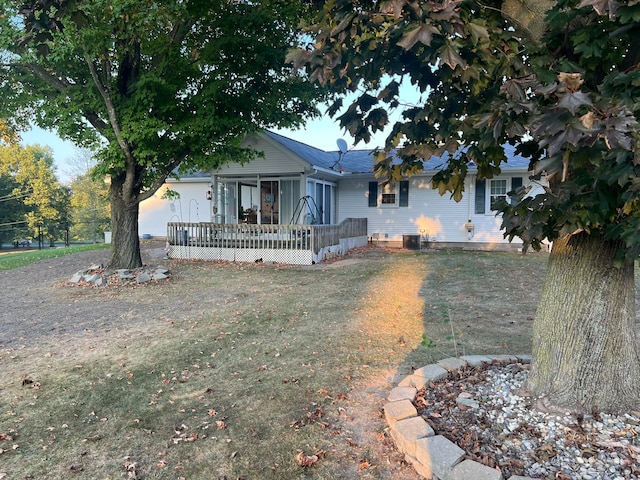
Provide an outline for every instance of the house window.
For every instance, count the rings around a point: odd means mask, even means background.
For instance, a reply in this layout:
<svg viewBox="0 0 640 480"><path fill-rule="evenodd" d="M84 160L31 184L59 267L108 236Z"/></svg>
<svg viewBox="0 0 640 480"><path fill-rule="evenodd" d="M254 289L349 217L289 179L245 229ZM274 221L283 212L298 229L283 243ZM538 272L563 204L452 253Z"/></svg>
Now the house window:
<svg viewBox="0 0 640 480"><path fill-rule="evenodd" d="M407 207L409 198L409 181L392 182L386 181L388 182L369 182L369 199L368 203L369 207Z"/></svg>
<svg viewBox="0 0 640 480"><path fill-rule="evenodd" d="M394 182L388 182L382 185L381 191L380 206L397 206L397 191L398 185Z"/></svg>
<svg viewBox="0 0 640 480"><path fill-rule="evenodd" d="M493 213L495 204L499 200L506 200L510 192L516 190L522 186L522 177L514 177L510 178L506 178L486 180L476 180L475 187L475 214Z"/></svg>
<svg viewBox="0 0 640 480"><path fill-rule="evenodd" d="M507 192L507 179L491 179L490 182L489 210L495 210L495 203L500 200L506 200Z"/></svg>

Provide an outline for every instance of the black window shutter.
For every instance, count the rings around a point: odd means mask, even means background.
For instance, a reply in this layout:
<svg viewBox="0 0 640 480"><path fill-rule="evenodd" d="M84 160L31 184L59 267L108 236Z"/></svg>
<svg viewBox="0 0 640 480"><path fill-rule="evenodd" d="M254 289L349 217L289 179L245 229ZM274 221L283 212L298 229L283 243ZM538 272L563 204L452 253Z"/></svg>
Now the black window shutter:
<svg viewBox="0 0 640 480"><path fill-rule="evenodd" d="M475 190L475 214L485 214L485 198L486 180L482 179L483 180L476 179Z"/></svg>
<svg viewBox="0 0 640 480"><path fill-rule="evenodd" d="M399 206L402 207L408 207L409 203L409 181L400 181L399 184Z"/></svg>
<svg viewBox="0 0 640 480"><path fill-rule="evenodd" d="M511 182L511 188L509 198L509 202L513 204L517 203L518 201L518 195L515 193L518 188L522 187L523 180L522 177L512 177Z"/></svg>
<svg viewBox="0 0 640 480"><path fill-rule="evenodd" d="M369 189L368 206L371 207L377 207L377 198L378 182L373 181L375 182L369 182Z"/></svg>
<svg viewBox="0 0 640 480"><path fill-rule="evenodd" d="M511 180L511 190L514 191L523 186L523 178L521 177L513 177Z"/></svg>

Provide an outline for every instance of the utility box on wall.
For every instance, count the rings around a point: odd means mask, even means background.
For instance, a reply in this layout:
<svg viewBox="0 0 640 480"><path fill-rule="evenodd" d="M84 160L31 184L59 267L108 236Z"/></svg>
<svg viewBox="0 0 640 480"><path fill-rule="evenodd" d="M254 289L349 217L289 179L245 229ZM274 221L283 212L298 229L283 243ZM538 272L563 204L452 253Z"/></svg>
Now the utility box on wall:
<svg viewBox="0 0 640 480"><path fill-rule="evenodd" d="M419 250L420 248L420 236L418 235L403 235L403 248L411 250Z"/></svg>

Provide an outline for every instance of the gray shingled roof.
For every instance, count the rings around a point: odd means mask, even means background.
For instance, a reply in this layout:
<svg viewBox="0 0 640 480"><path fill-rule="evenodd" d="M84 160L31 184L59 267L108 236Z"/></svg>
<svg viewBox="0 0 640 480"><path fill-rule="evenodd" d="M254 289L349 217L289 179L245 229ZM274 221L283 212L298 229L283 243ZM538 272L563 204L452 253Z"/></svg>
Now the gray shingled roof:
<svg viewBox="0 0 640 480"><path fill-rule="evenodd" d="M313 166L328 169L336 170L340 167L342 171L352 173L371 173L373 165L373 150L351 150L340 156L340 152L336 151L327 152L267 130L265 134ZM507 163L500 165L503 171L513 170L526 171L530 160L515 154L515 147L505 144L505 153L508 159ZM437 171L447 162L448 154L441 157L433 157L424 163L425 171ZM470 171L474 171L475 167L470 167Z"/></svg>

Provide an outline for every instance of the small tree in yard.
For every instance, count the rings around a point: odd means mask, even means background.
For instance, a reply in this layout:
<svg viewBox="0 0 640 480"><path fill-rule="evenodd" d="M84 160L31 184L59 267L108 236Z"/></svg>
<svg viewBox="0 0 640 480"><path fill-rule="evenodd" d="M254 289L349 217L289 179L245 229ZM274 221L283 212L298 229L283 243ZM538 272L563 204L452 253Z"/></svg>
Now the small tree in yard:
<svg viewBox="0 0 640 480"><path fill-rule="evenodd" d="M12 118L13 124L33 121L45 128L55 128L60 135L84 147L99 148L97 172L110 178L112 244L111 267L134 268L141 265L138 232L139 204L154 194L172 172L213 168L228 160L245 161L252 153L240 148L240 140L248 133L270 126L297 126L311 112L319 90L313 87L283 62L287 51L299 39L295 27L302 12L302 1L158 0L0 0L0 118Z"/></svg>
<svg viewBox="0 0 640 480"><path fill-rule="evenodd" d="M394 124L383 151L377 153L376 173L398 179L422 170L422 160L448 151L452 159L433 179L434 186L460 200L469 162L475 163L479 179L496 176L505 157L503 144L510 143L529 159L533 180L546 176L545 193L529 199L519 190L519 201L501 204L503 227L508 237L520 236L526 247L540 248L544 239L554 241L547 275L534 324L533 359L528 386L544 405L581 410L622 411L640 407L640 362L635 309L634 261L640 252L640 140L637 121L640 108L640 4L635 0L550 0L430 1L402 0L378 1L335 0L325 3L307 32L317 40L313 49L291 51L290 61L308 68L313 78L339 92L356 92L355 100L339 115L341 125L362 141L387 124L390 109L404 109L403 118ZM401 80L412 83L422 96L409 106L398 96ZM390 152L397 147L403 164L393 164ZM342 109L340 101L329 110L334 114Z"/></svg>

